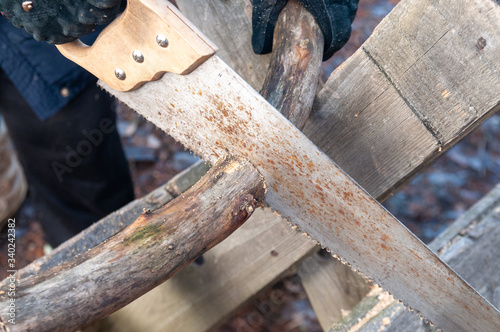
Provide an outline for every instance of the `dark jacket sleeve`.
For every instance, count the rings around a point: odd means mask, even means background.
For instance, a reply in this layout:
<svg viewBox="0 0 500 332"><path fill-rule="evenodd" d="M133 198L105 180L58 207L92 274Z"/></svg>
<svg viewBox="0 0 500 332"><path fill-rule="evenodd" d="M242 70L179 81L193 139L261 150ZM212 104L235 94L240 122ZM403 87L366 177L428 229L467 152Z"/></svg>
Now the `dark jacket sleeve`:
<svg viewBox="0 0 500 332"><path fill-rule="evenodd" d="M19 91L40 119L47 119L56 113L89 84L96 82L96 78L82 68L62 56L55 46L42 42L37 42L25 31L14 27L10 22L0 16L0 65L2 69ZM81 39L85 42L91 43L95 40L98 31Z"/></svg>

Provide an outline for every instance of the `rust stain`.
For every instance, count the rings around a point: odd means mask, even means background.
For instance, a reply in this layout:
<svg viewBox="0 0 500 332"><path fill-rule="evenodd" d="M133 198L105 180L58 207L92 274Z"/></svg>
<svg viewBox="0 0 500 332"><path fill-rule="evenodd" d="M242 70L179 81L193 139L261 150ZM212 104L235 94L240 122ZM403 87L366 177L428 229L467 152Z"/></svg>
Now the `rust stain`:
<svg viewBox="0 0 500 332"><path fill-rule="evenodd" d="M291 158L295 163L298 167L302 169L305 166L298 160L297 156L293 155L292 154Z"/></svg>
<svg viewBox="0 0 500 332"><path fill-rule="evenodd" d="M307 169L308 168L310 172L313 172L314 168L314 164L311 160L307 165Z"/></svg>
<svg viewBox="0 0 500 332"><path fill-rule="evenodd" d="M349 191L344 191L343 193L343 197L345 201L351 201L353 197L353 193Z"/></svg>
<svg viewBox="0 0 500 332"><path fill-rule="evenodd" d="M417 253L412 250L411 249L412 254L419 260L421 261L424 259L422 257L417 254Z"/></svg>
<svg viewBox="0 0 500 332"><path fill-rule="evenodd" d="M380 245L382 249L387 250L391 250L388 246L383 243L380 244Z"/></svg>

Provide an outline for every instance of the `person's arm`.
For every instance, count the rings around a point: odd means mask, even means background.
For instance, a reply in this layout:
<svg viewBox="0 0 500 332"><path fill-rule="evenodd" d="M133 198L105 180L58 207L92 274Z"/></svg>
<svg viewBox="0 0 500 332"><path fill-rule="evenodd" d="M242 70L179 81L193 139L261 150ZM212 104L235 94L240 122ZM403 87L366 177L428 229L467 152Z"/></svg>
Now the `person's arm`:
<svg viewBox="0 0 500 332"><path fill-rule="evenodd" d="M121 0L34 0L30 1L16 0L0 0L0 10L4 16L8 19L18 28L23 28L34 37L37 41L45 41L52 44L63 44L74 40L83 35L91 33L98 24L104 24L113 20L119 13L126 2Z"/></svg>

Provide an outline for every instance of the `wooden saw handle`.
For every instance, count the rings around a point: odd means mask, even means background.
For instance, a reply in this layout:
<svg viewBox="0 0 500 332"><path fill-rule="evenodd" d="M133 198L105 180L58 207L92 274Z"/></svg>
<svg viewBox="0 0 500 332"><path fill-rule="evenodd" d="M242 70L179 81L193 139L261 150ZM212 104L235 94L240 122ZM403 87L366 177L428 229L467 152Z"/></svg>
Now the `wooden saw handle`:
<svg viewBox="0 0 500 332"><path fill-rule="evenodd" d="M115 90L122 91L130 91L138 88L146 82L159 79L165 72L171 72L177 74L188 74L216 52L216 47L173 6L168 0L129 0L126 10L106 28L100 34L91 47L78 40L57 46L60 52L66 57L89 71Z"/></svg>

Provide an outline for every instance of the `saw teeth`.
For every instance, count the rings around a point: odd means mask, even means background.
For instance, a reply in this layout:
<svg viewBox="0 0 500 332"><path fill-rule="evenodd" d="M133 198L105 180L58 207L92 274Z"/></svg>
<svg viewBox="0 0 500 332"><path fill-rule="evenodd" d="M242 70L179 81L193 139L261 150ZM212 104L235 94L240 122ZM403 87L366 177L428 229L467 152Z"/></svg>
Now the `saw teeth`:
<svg viewBox="0 0 500 332"><path fill-rule="evenodd" d="M362 271L357 268L353 267L350 263L346 261L335 253L332 253L331 249L322 245L306 232L305 232L297 225L292 224L288 219L284 217L279 213L271 207L271 210L275 213L279 214L292 228L292 229L297 230L305 234L319 246L326 251L330 253L332 257L338 260L343 264L348 266L352 270L362 276L364 280L368 282L372 285L381 289L392 297L395 302L400 304L407 310L417 315L420 319L428 322L434 326L434 324L429 321L422 316L419 311L411 307L405 303L401 300L393 296L393 294L388 291L386 291L371 278L365 275ZM436 331L442 331L441 329L435 328Z"/></svg>

